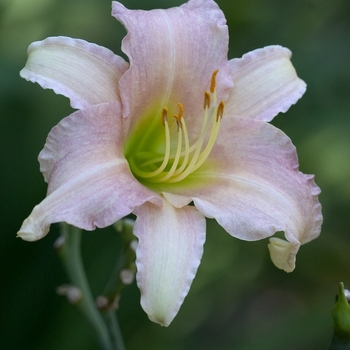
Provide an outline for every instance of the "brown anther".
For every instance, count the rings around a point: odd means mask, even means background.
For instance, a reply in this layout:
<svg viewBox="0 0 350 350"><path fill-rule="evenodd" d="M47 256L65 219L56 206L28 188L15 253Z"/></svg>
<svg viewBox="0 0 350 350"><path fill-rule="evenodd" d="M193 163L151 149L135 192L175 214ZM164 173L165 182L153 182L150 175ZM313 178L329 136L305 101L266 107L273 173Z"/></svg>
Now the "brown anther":
<svg viewBox="0 0 350 350"><path fill-rule="evenodd" d="M216 86L216 77L219 71L218 69L214 71L212 75L210 88L210 92L213 93L214 93Z"/></svg>
<svg viewBox="0 0 350 350"><path fill-rule="evenodd" d="M179 110L179 114L178 115L174 115L172 116L176 119L177 127L177 131L179 131L179 128L182 128L182 122L181 120L183 115L183 111L184 109L182 104L180 103L178 103Z"/></svg>
<svg viewBox="0 0 350 350"><path fill-rule="evenodd" d="M165 122L168 122L168 110L167 108L163 108L161 118L162 124L165 128Z"/></svg>
<svg viewBox="0 0 350 350"><path fill-rule="evenodd" d="M221 101L218 106L217 108L216 117L216 122L220 121L218 120L221 119L222 119L224 112L224 103L225 102Z"/></svg>
<svg viewBox="0 0 350 350"><path fill-rule="evenodd" d="M182 125L181 120L180 120L178 115L174 115L173 117L175 118L177 126L177 131L179 131L179 128L182 128Z"/></svg>
<svg viewBox="0 0 350 350"><path fill-rule="evenodd" d="M204 109L208 108L209 110L211 101L209 92L206 91L204 94L204 103L203 107Z"/></svg>

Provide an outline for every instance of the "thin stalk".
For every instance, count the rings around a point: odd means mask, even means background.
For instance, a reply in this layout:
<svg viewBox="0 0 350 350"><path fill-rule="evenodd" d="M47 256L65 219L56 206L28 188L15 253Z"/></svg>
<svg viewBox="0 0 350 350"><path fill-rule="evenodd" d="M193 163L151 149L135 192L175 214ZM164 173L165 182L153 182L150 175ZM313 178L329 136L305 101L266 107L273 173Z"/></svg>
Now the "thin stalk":
<svg viewBox="0 0 350 350"><path fill-rule="evenodd" d="M96 305L89 286L83 265L80 246L81 240L81 229L66 224L62 224L62 235L64 236L64 240L63 244L58 251L72 284L80 290L81 294L81 298L76 304L81 310L88 320L89 320L95 331L102 349L107 350L122 350L125 348L114 348L108 329L99 311L97 310Z"/></svg>
<svg viewBox="0 0 350 350"><path fill-rule="evenodd" d="M115 309L109 308L105 315L107 325L108 325L109 330L112 341L114 345L114 348L118 350L126 350L123 340L123 339L118 320Z"/></svg>

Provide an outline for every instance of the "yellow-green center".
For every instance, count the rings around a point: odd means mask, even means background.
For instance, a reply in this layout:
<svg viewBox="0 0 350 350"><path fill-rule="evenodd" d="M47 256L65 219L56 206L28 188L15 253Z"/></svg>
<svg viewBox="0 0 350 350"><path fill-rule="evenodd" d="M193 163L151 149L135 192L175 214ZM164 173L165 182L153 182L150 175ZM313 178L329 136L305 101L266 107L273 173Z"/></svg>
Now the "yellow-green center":
<svg viewBox="0 0 350 350"><path fill-rule="evenodd" d="M224 110L224 101L217 103L216 88L216 76L218 72L217 69L212 76L210 88L210 92L206 91L204 94L203 115L203 121L200 133L194 142L190 145L190 140L184 116L184 108L182 104L178 103L179 112L174 116L177 126L177 131L172 133L169 126L168 109L164 107L161 114L161 122L164 128L164 153L160 155L159 153L154 152L135 150L127 155L131 171L140 182L153 183L176 183L182 181L189 175L201 167L209 155L215 143L219 129Z"/></svg>

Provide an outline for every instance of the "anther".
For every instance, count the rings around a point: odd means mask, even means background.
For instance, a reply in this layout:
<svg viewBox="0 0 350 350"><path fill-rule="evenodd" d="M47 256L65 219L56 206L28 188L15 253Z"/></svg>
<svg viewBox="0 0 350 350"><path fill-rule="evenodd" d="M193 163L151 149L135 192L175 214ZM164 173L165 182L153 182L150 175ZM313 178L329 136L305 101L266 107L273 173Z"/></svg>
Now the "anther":
<svg viewBox="0 0 350 350"><path fill-rule="evenodd" d="M162 124L165 128L165 123L168 122L168 110L167 108L163 108L161 118Z"/></svg>
<svg viewBox="0 0 350 350"><path fill-rule="evenodd" d="M178 115L173 115L173 116L176 120L177 126L177 130L178 132L180 127L182 130L182 121L183 111L184 109L182 104L180 103L178 103L179 111Z"/></svg>
<svg viewBox="0 0 350 350"><path fill-rule="evenodd" d="M182 104L180 103L178 103L179 111L178 118L181 122L181 117L182 119L184 109Z"/></svg>
<svg viewBox="0 0 350 350"><path fill-rule="evenodd" d="M218 69L214 71L212 75L210 88L210 92L213 93L214 93L216 86L216 77L219 71Z"/></svg>
<svg viewBox="0 0 350 350"><path fill-rule="evenodd" d="M220 121L218 120L221 119L222 119L224 112L224 103L225 102L221 101L218 106L217 108L216 117L216 122Z"/></svg>
<svg viewBox="0 0 350 350"><path fill-rule="evenodd" d="M210 95L209 92L206 91L204 94L204 103L203 107L204 109L208 108L209 110L211 101L210 99Z"/></svg>
<svg viewBox="0 0 350 350"><path fill-rule="evenodd" d="M173 115L174 119L175 118L177 126L177 130L178 132L181 127L182 129L182 123L180 117L177 115Z"/></svg>

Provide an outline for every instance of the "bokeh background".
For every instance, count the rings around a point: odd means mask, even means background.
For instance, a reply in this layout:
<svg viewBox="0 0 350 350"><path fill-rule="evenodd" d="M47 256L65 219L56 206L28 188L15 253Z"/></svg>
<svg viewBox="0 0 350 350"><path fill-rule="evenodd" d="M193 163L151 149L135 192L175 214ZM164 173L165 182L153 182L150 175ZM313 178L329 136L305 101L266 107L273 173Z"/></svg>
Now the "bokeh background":
<svg viewBox="0 0 350 350"><path fill-rule="evenodd" d="M139 291L134 284L123 291L118 315L128 350L144 349L187 350L193 349L286 350L326 350L332 335L331 312L340 280L350 288L350 1L344 0L217 0L226 15L230 32L230 58L239 57L250 50L272 44L284 45L293 51L293 62L299 74L308 84L308 90L304 97L284 115L280 115L272 122L289 135L298 149L301 171L316 174L316 182L323 189L320 198L323 206L324 222L321 237L302 247L297 258L297 268L293 273L287 274L275 268L269 258L266 241L250 243L237 240L231 237L212 221L208 221L208 233L203 260L189 294L172 325L166 329L150 322L139 306ZM47 237L35 243L24 242L15 238L17 230L35 205L45 196L46 186L39 170L37 156L50 129L61 119L72 112L68 100L19 78L19 71L25 64L27 47L31 42L51 36L64 35L80 38L105 46L120 54L120 43L126 31L110 14L111 0L0 0L0 224L0 349L75 349L90 350L98 348L92 329L78 311L55 292L55 287L69 281L52 246L59 233L55 224ZM112 229L84 233L83 249L86 268L95 296L103 289L120 245L119 237ZM122 0L125 6L135 9L164 8L181 5L181 0Z"/></svg>

